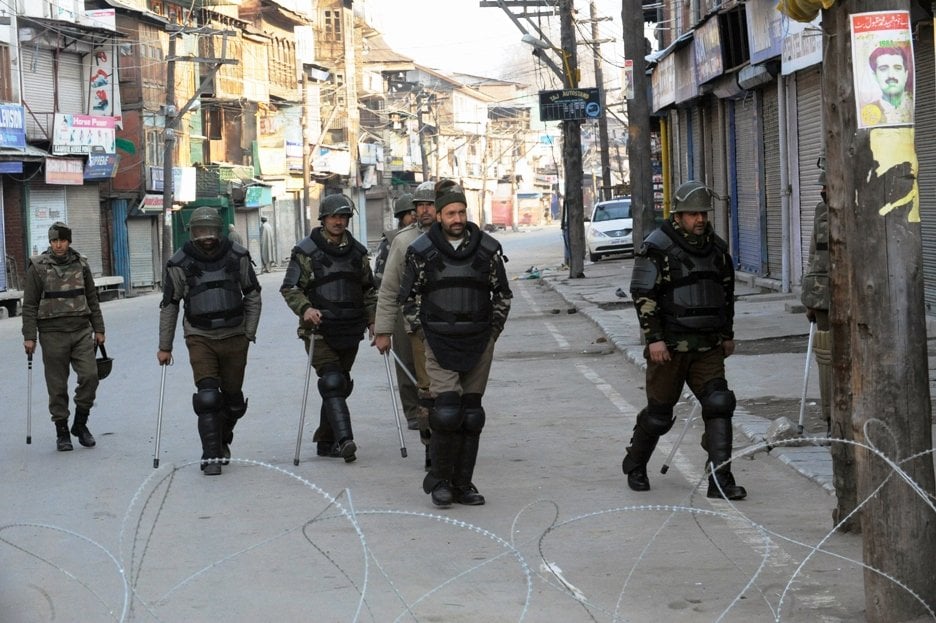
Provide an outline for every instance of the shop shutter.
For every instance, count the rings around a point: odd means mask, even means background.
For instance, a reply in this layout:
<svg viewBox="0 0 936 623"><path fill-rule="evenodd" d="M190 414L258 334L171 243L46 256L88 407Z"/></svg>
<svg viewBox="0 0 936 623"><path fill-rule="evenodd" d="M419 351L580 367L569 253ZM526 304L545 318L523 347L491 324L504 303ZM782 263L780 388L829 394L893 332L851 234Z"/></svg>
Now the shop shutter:
<svg viewBox="0 0 936 623"><path fill-rule="evenodd" d="M767 234L766 238L767 258L767 276L780 280L782 272L783 244L782 212L781 197L778 92L777 81L773 81L762 89L763 133L764 188L766 201L766 218Z"/></svg>
<svg viewBox="0 0 936 623"><path fill-rule="evenodd" d="M689 179L689 135L690 115L686 108L677 109L678 125L678 140L677 151L679 162L679 167L676 176L674 189L681 183Z"/></svg>
<svg viewBox="0 0 936 623"><path fill-rule="evenodd" d="M26 109L26 125L27 137L32 140L51 141L53 115L55 108L54 72L53 55L51 50L32 46L23 46L20 53L21 58L23 89L23 102Z"/></svg>
<svg viewBox="0 0 936 623"><path fill-rule="evenodd" d="M705 183L723 200L715 199L714 206L713 225L717 234L728 240L727 221L728 201L729 194L726 187L726 176L725 163L727 155L725 140L725 132L719 112L721 104L717 98L709 98L704 107L705 141Z"/></svg>
<svg viewBox="0 0 936 623"><path fill-rule="evenodd" d="M92 271L95 276L103 276L101 217L99 186L96 184L85 186L65 186L66 194L68 222L73 232L73 244L87 259Z"/></svg>
<svg viewBox="0 0 936 623"><path fill-rule="evenodd" d="M58 79L57 83L58 89L58 108L56 112L76 114L88 114L88 108L85 104L87 98L81 55L59 51L57 73Z"/></svg>
<svg viewBox="0 0 936 623"><path fill-rule="evenodd" d="M802 271L794 283L798 283L808 266L810 244L814 224L815 206L821 199L818 181L819 171L816 164L823 151L821 72L817 67L796 74L796 102L798 154L798 176L800 223L799 239L793 242L800 245Z"/></svg>
<svg viewBox="0 0 936 623"><path fill-rule="evenodd" d="M154 266L154 225L158 220L151 217L137 217L126 219L128 233L131 283L131 287L148 287L154 285L156 272Z"/></svg>
<svg viewBox="0 0 936 623"><path fill-rule="evenodd" d="M69 224L69 214L66 208L66 198L63 186L47 186L42 182L34 180L29 183L27 212L31 214L40 215L43 220L41 227L42 231L30 231L30 242L32 246L29 250L29 255L36 255L45 251L48 247L47 229L49 221L56 220L61 220ZM40 227L30 221L30 228ZM85 252L76 244L75 246L83 253Z"/></svg>
<svg viewBox="0 0 936 623"><path fill-rule="evenodd" d="M739 268L743 271L758 275L763 275L761 244L761 197L762 183L758 165L761 140L758 132L757 115L758 102L752 91L742 100L735 103L734 129L735 151L735 170L739 245L737 261Z"/></svg>
<svg viewBox="0 0 936 623"><path fill-rule="evenodd" d="M936 97L936 79L934 63L933 35L932 26L921 21L914 44L915 60L914 78L916 82L915 135L916 150L919 163L918 180L920 201L924 288L924 297L927 315L936 313L936 122Z"/></svg>
<svg viewBox="0 0 936 623"><path fill-rule="evenodd" d="M706 172L704 158L705 138L708 129L703 122L702 107L701 100L695 100L696 104L691 110L691 120L690 129L692 142L691 145L691 161L689 165L689 171L688 178L699 180L704 180Z"/></svg>

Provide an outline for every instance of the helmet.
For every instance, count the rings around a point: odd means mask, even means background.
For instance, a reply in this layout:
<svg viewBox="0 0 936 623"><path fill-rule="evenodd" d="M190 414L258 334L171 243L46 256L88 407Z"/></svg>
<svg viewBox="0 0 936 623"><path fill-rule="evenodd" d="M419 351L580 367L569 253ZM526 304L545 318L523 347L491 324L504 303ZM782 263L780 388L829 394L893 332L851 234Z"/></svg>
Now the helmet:
<svg viewBox="0 0 936 623"><path fill-rule="evenodd" d="M108 357L104 345L100 344L95 347L100 348L101 356L96 358L96 363L99 380L104 379L111 373L114 359Z"/></svg>
<svg viewBox="0 0 936 623"><path fill-rule="evenodd" d="M325 216L334 215L348 215L349 217L353 214L354 205L351 199L343 194L332 194L323 198L320 204L319 215L319 220L322 220Z"/></svg>
<svg viewBox="0 0 936 623"><path fill-rule="evenodd" d="M208 238L212 238L220 239L223 221L216 208L208 206L201 206L194 210L189 220L188 227L192 240ZM207 234L203 233L197 237L193 231L197 228L210 230Z"/></svg>
<svg viewBox="0 0 936 623"><path fill-rule="evenodd" d="M48 233L49 241L62 239L71 242L72 240L72 231L67 224L61 221L56 221L49 228Z"/></svg>
<svg viewBox="0 0 936 623"><path fill-rule="evenodd" d="M684 183L678 187L674 195L674 205L672 209L672 213L689 212L707 212L713 210L712 198L713 194L711 190L701 182L695 180L691 180Z"/></svg>
<svg viewBox="0 0 936 623"><path fill-rule="evenodd" d="M394 216L398 218L409 212L416 210L413 203L413 195L409 193L405 193L396 199L394 206Z"/></svg>
<svg viewBox="0 0 936 623"><path fill-rule="evenodd" d="M431 181L427 181L422 183L417 187L412 199L415 202L435 202L435 183Z"/></svg>

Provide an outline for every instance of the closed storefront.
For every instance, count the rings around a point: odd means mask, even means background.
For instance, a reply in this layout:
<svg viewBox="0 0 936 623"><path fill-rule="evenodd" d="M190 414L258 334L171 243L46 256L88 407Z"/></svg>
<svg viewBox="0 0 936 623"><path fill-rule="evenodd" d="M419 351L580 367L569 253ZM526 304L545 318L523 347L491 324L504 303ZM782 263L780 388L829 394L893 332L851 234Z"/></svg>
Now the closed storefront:
<svg viewBox="0 0 936 623"><path fill-rule="evenodd" d="M716 98L710 97L705 102L703 109L703 121L705 129L704 160L704 182L716 192L717 197L714 202L715 209L712 220L716 233L727 240L729 236L728 231L728 201L718 199L728 197L725 161L726 161L725 131L720 113L721 102Z"/></svg>
<svg viewBox="0 0 936 623"><path fill-rule="evenodd" d="M45 251L48 246L48 228L55 221L64 221L72 228L72 246L87 258L93 274L97 276L103 274L99 197L98 186L69 186L49 185L34 181L29 184L27 209L30 238L30 254L34 255Z"/></svg>
<svg viewBox="0 0 936 623"><path fill-rule="evenodd" d="M765 276L777 279L781 279L783 255L783 238L780 169L781 152L779 142L779 107L777 81L772 81L760 91L762 104L763 120L763 162L766 227L767 272Z"/></svg>
<svg viewBox="0 0 936 623"><path fill-rule="evenodd" d="M696 99L688 115L690 122L688 134L690 142L689 149L691 156L688 164L687 179L704 180L706 172L703 155L705 147L705 139L709 130L703 122L703 116L701 106L703 101Z"/></svg>
<svg viewBox="0 0 936 623"><path fill-rule="evenodd" d="M737 238L737 254L736 261L740 270L756 275L763 275L765 271L762 249L762 212L764 185L760 167L760 160L762 156L761 141L758 119L759 98L752 91L743 99L732 102L734 156L732 180L734 203L732 210L736 217L733 223L733 238Z"/></svg>
<svg viewBox="0 0 936 623"><path fill-rule="evenodd" d="M792 283L798 284L807 267L810 244L813 228L816 203L820 202L819 170L816 165L823 151L821 80L821 70L817 67L795 73L795 108L797 162L795 168L791 168L791 182L794 201L797 205L791 205L791 210L799 214L798 227L795 233L799 234L793 241L793 257L799 261L791 262L793 268ZM798 265L800 272L795 271Z"/></svg>
<svg viewBox="0 0 936 623"><path fill-rule="evenodd" d="M155 238L157 234L155 227L157 220L147 216L129 217L126 222L129 245L130 281L132 288L151 287L156 283L158 272L154 264L156 259L155 248Z"/></svg>
<svg viewBox="0 0 936 623"><path fill-rule="evenodd" d="M932 25L920 21L914 43L915 65L914 78L916 82L915 141L919 167L918 176L923 260L924 298L927 315L936 314L936 124L932 123L936 116L936 85Z"/></svg>

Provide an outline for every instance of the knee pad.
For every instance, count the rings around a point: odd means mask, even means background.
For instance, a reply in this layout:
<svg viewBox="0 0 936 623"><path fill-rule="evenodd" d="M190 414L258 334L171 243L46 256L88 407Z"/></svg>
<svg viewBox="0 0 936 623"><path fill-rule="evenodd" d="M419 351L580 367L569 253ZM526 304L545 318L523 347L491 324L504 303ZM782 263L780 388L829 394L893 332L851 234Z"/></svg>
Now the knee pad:
<svg viewBox="0 0 936 623"><path fill-rule="evenodd" d="M673 427L673 408L669 405L651 403L637 415L637 424L646 434L658 437L667 433Z"/></svg>
<svg viewBox="0 0 936 623"><path fill-rule="evenodd" d="M462 430L467 433L472 434L480 434L484 426L486 417L485 412L481 404L482 398L481 394L464 394L461 398L464 420L463 418Z"/></svg>
<svg viewBox="0 0 936 623"><path fill-rule="evenodd" d="M460 397L457 392L443 392L436 397L434 405L430 412L429 420L431 429L446 432L455 432L460 430L463 424L464 416Z"/></svg>
<svg viewBox="0 0 936 623"><path fill-rule="evenodd" d="M224 404L222 395L220 389L220 384L218 379L210 378L205 378L196 383L198 390L193 396L193 408L196 414L200 415L218 412L223 408Z"/></svg>
<svg viewBox="0 0 936 623"><path fill-rule="evenodd" d="M732 417L736 404L736 399L734 393L728 389L728 385L726 379L718 378L707 382L703 388L703 396L701 402L703 420Z"/></svg>
<svg viewBox="0 0 936 623"><path fill-rule="evenodd" d="M318 390L323 399L341 397L345 397L347 389L346 376L338 368L333 369L325 369L318 381Z"/></svg>

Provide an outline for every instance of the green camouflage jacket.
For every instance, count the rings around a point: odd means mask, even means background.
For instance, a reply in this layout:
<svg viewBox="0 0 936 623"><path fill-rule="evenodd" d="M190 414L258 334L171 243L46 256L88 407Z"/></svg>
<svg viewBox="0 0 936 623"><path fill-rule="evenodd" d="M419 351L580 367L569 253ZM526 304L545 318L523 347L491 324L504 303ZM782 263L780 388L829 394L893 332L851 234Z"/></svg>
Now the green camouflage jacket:
<svg viewBox="0 0 936 623"><path fill-rule="evenodd" d="M802 279L801 302L808 308L828 311L829 307L829 269L830 265L829 244L828 208L825 202L819 202L815 208L814 225L810 248L808 268Z"/></svg>

